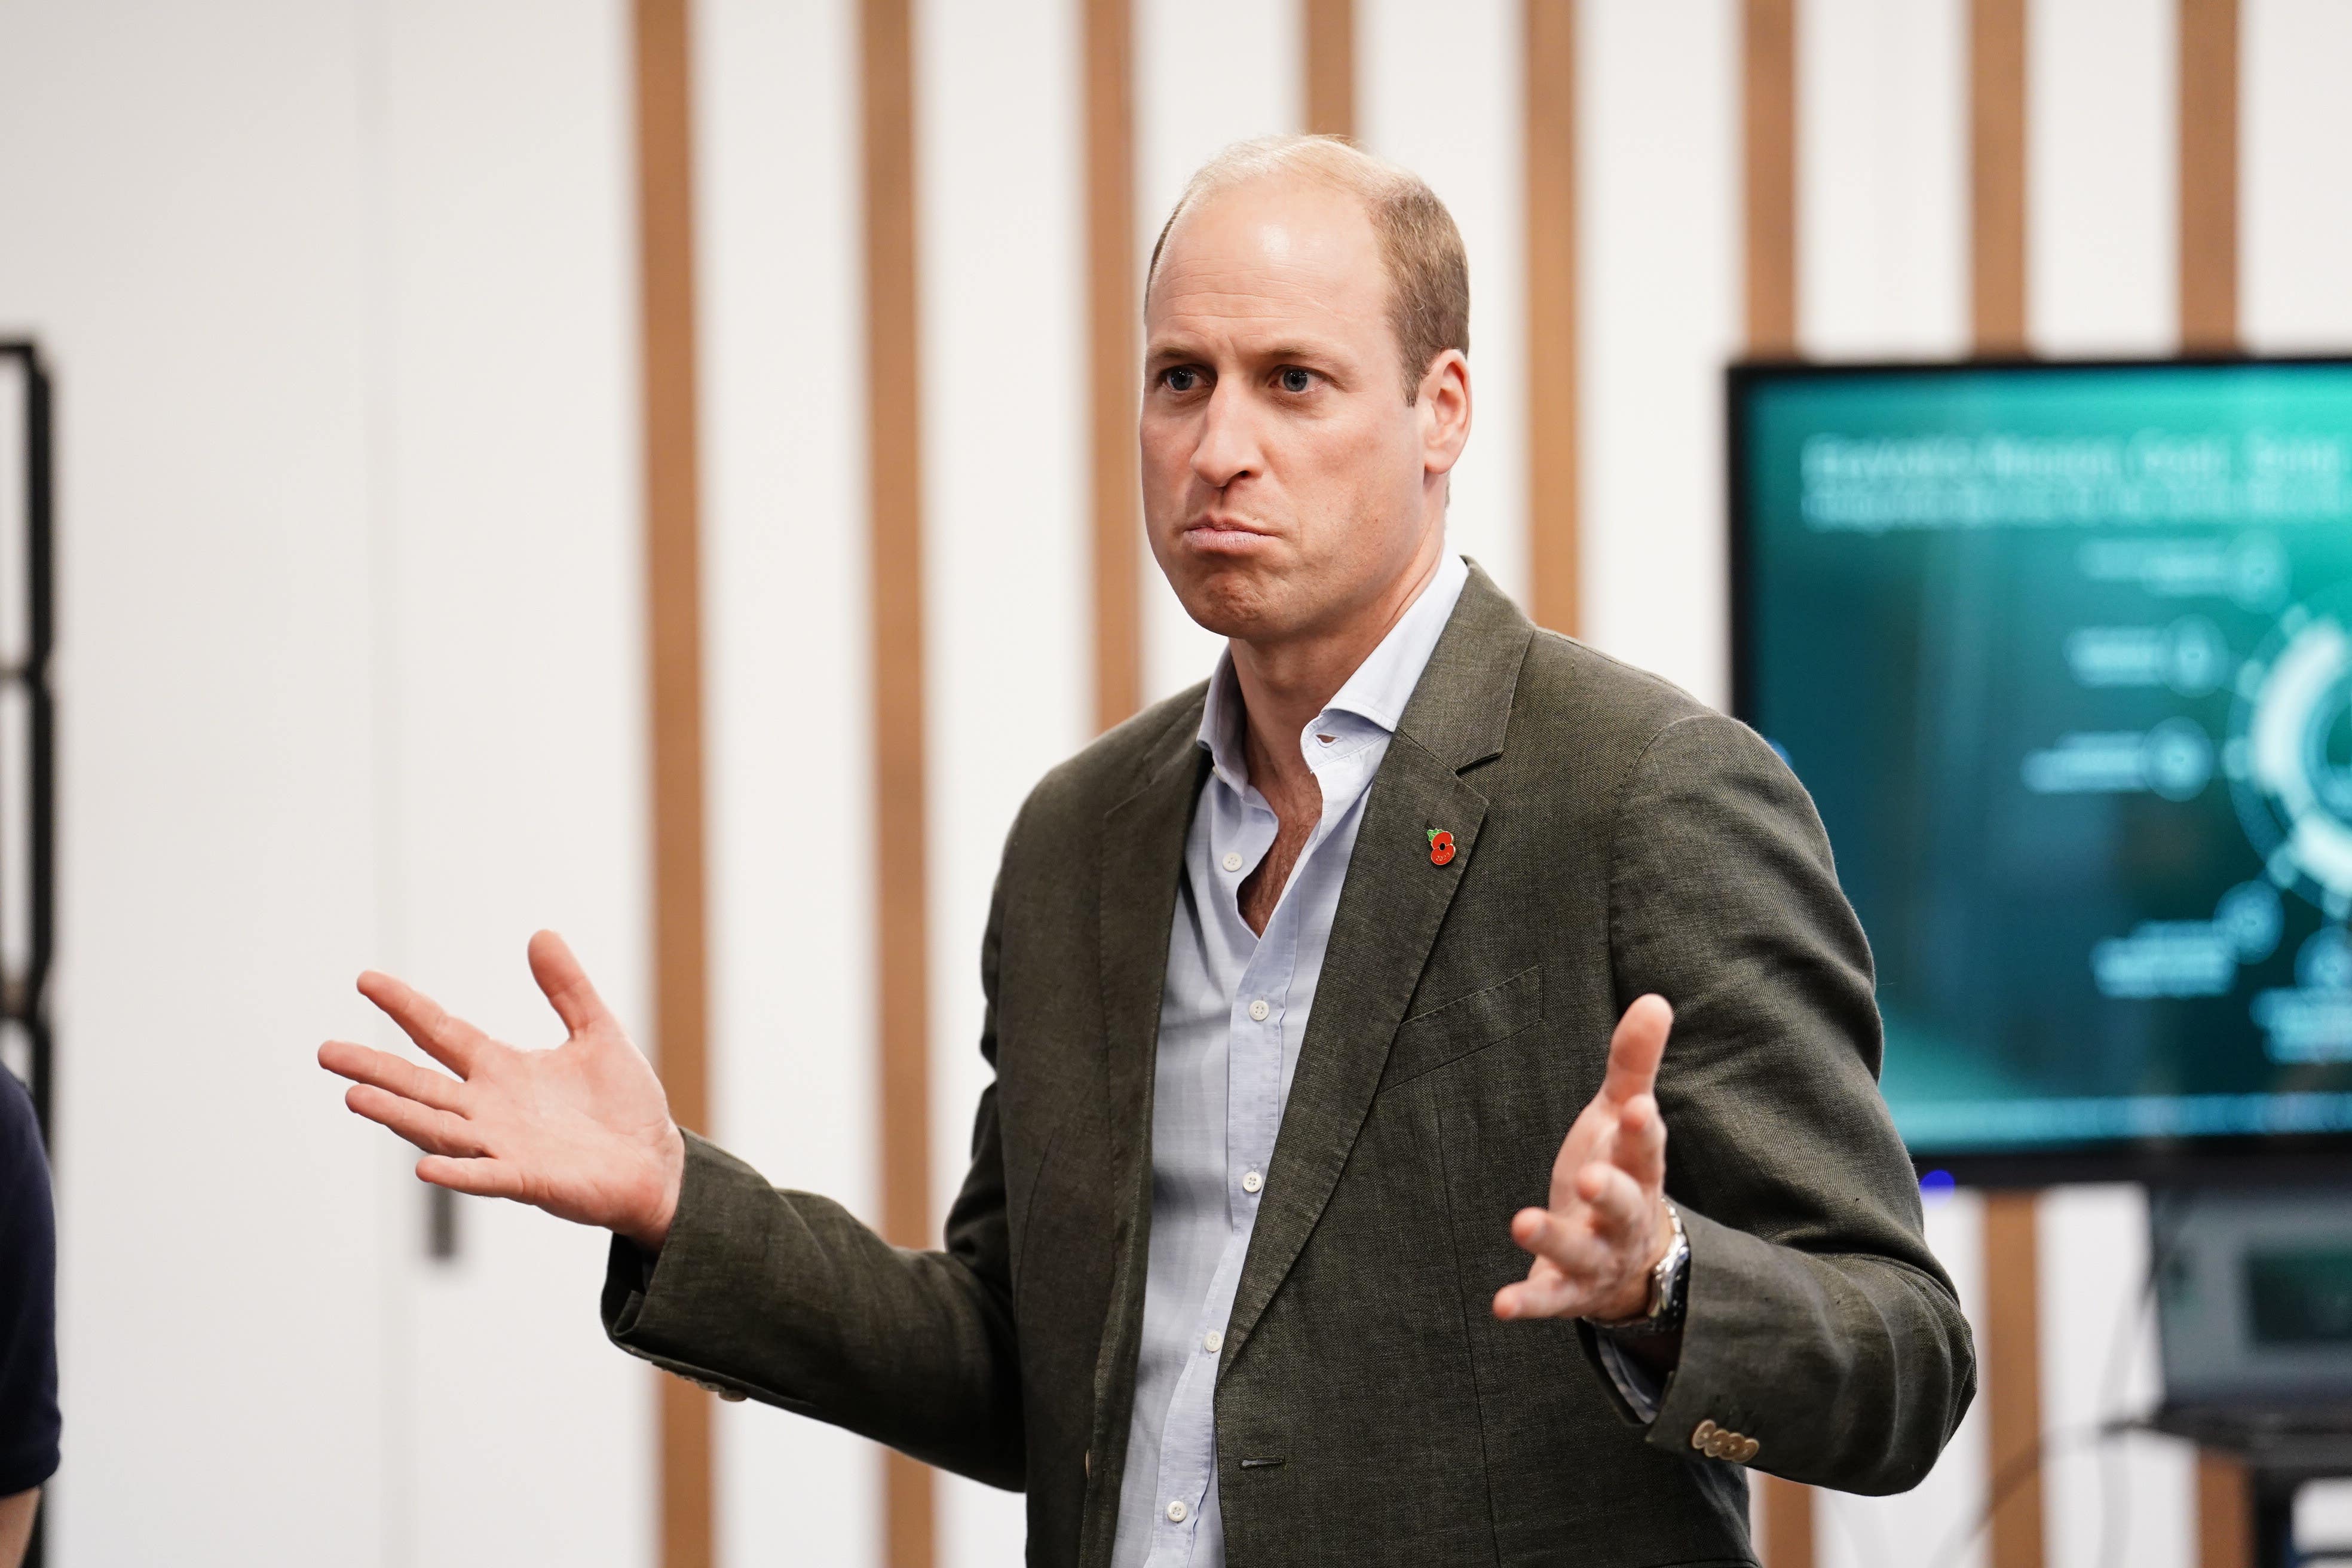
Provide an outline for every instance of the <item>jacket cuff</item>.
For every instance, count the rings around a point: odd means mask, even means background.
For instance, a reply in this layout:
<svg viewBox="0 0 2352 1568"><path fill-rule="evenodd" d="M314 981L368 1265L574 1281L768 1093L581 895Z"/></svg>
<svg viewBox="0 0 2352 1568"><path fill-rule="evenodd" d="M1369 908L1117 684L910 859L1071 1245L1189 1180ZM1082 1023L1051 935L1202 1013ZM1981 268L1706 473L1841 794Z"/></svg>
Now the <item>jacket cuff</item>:
<svg viewBox="0 0 2352 1568"><path fill-rule="evenodd" d="M1677 1365L1665 1380L1644 1441L1682 1456L1735 1458L1745 1439L1754 1438L1759 1453L1769 1453L1774 1434L1765 1408L1769 1392L1759 1385L1756 1369L1770 1365L1788 1331L1790 1274L1769 1242L1720 1224L1679 1205L1690 1249L1684 1325ZM1717 1447L1730 1452L1711 1452L1706 1444L1718 1434L1735 1440Z"/></svg>
<svg viewBox="0 0 2352 1568"><path fill-rule="evenodd" d="M677 1209L661 1251L651 1256L626 1237L612 1236L599 1311L608 1338L619 1348L727 1398L752 1397L790 1409L806 1411L808 1402L712 1368L703 1359L740 1323L712 1321L713 1305L730 1305L753 1260L740 1256L747 1239L745 1226L728 1225L727 1216L772 1195L772 1189L757 1171L691 1131L686 1131L684 1173ZM756 1252L760 1238L748 1238Z"/></svg>

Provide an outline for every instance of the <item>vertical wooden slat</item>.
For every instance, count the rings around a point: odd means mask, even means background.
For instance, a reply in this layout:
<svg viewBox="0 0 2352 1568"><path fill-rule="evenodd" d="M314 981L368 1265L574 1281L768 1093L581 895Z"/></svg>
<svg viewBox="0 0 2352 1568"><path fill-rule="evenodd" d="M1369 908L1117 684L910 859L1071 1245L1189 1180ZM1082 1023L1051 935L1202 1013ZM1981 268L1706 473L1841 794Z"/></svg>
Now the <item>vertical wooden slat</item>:
<svg viewBox="0 0 2352 1568"><path fill-rule="evenodd" d="M2210 1450L2200 1450L2197 1469L2197 1523L2200 1568L2252 1568L2255 1518L2251 1480L2244 1462L2231 1456Z"/></svg>
<svg viewBox="0 0 2352 1568"><path fill-rule="evenodd" d="M1747 338L1748 353L1758 358L1793 357L1799 350L1798 321L1796 149L1796 0L1747 0L1743 16L1743 98Z"/></svg>
<svg viewBox="0 0 2352 1568"><path fill-rule="evenodd" d="M2040 1461L2042 1434L2037 1197L2032 1192L2000 1191L1986 1195L1983 1226L1987 1312L1982 1342L1990 1482L2000 1492L1990 1527L1991 1568L2042 1568L2044 1559L2044 1500ZM1980 356L2019 355L2028 352L2026 148L2027 44L2025 0L1969 0L1970 300L1974 350Z"/></svg>
<svg viewBox="0 0 2352 1568"><path fill-rule="evenodd" d="M1525 0L1526 216L1528 268L1528 488L1530 611L1538 624L1573 636L1580 625L1577 320L1578 301L1576 0Z"/></svg>
<svg viewBox="0 0 2352 1568"><path fill-rule="evenodd" d="M2179 321L2183 347L2192 352L2234 352L2239 341L2239 163L2240 22L2238 0L2179 0Z"/></svg>
<svg viewBox="0 0 2352 1568"><path fill-rule="evenodd" d="M1742 11L1742 95L1746 331L1747 353L1755 358L1793 358L1799 353L1797 246L1796 47L1797 0L1746 0ZM1759 1474L1764 1568L1814 1568L1817 1553L1814 1489L1774 1476Z"/></svg>
<svg viewBox="0 0 2352 1568"><path fill-rule="evenodd" d="M1311 133L1355 137L1355 0L1305 0L1303 8L1307 128Z"/></svg>
<svg viewBox="0 0 2352 1568"><path fill-rule="evenodd" d="M879 1130L883 1232L897 1246L933 1246L929 1193L922 548L912 16L910 0L864 0L861 9L867 318L872 696L875 773L875 860L880 1066ZM929 1468L893 1451L886 1456L885 1522L887 1561L896 1568L929 1568L934 1555L932 1479Z"/></svg>
<svg viewBox="0 0 2352 1568"><path fill-rule="evenodd" d="M1992 1484L2007 1489L1991 1517L1991 1568L2041 1568L2044 1561L2044 1496L2040 1450L2042 1436L2037 1195L2031 1191L1996 1191L1985 1195L1984 1229L1987 1315L1981 1343Z"/></svg>
<svg viewBox="0 0 2352 1568"><path fill-rule="evenodd" d="M707 1129L705 915L691 117L687 0L635 0L633 13L639 210L647 630L649 668L655 1009L657 1058L674 1117L684 1126ZM710 1395L679 1378L659 1379L660 1542L664 1568L710 1568L713 1559L712 1418Z"/></svg>
<svg viewBox="0 0 2352 1568"><path fill-rule="evenodd" d="M2231 353L2239 347L2239 153L2241 72L2239 0L2179 0L2178 8L2179 321L2182 348L2191 353ZM2250 1477L2242 1460L2206 1450L2199 1455L2197 1487L2199 1562L2201 1568L2252 1568L2255 1525Z"/></svg>
<svg viewBox="0 0 2352 1568"><path fill-rule="evenodd" d="M1096 728L1106 731L1139 710L1143 698L1136 416L1139 391L1131 58L1132 0L1084 0L1084 32L1089 384Z"/></svg>
<svg viewBox="0 0 2352 1568"><path fill-rule="evenodd" d="M2025 0L1970 0L1970 73L1971 314L1976 353L1990 356L2023 354L2028 349L2026 131L2027 58Z"/></svg>

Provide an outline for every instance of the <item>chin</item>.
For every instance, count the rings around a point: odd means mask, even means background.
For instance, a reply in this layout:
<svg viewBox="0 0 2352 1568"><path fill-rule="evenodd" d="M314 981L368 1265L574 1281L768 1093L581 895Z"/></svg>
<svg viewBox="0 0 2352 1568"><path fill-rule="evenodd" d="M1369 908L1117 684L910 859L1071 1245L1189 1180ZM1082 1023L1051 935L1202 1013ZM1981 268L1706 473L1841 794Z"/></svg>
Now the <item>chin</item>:
<svg viewBox="0 0 2352 1568"><path fill-rule="evenodd" d="M1188 615L1203 628L1220 637L1252 639L1265 636L1280 618L1278 605L1286 595L1260 572L1227 565L1204 568L1197 563L1183 580L1171 583Z"/></svg>

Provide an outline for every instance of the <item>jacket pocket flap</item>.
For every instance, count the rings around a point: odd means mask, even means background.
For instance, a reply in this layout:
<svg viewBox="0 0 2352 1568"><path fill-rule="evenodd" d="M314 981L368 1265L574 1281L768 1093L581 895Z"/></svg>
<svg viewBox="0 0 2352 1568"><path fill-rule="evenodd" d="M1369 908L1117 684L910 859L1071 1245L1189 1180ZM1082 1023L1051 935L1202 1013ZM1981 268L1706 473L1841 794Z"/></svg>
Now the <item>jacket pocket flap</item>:
<svg viewBox="0 0 2352 1568"><path fill-rule="evenodd" d="M1537 963L1503 981L1406 1018L1397 1030L1380 1087L1382 1092L1524 1031L1543 1020L1542 968Z"/></svg>

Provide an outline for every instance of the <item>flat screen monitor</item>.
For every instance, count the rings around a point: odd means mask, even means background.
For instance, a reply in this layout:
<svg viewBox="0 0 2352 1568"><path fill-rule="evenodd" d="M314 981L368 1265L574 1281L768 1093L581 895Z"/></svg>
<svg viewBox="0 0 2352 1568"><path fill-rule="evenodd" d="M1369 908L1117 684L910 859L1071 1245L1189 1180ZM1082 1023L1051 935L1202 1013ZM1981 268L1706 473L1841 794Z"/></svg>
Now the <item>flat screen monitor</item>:
<svg viewBox="0 0 2352 1568"><path fill-rule="evenodd" d="M1729 384L1735 709L1780 752L1811 795L1874 953L1885 1038L1882 1089L1916 1161L1976 1182L2250 1173L2282 1163L2352 1169L2352 358L2347 360L1735 367Z"/></svg>

